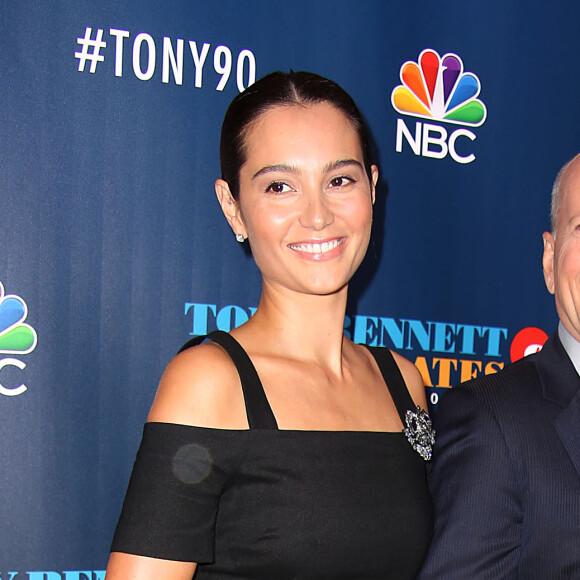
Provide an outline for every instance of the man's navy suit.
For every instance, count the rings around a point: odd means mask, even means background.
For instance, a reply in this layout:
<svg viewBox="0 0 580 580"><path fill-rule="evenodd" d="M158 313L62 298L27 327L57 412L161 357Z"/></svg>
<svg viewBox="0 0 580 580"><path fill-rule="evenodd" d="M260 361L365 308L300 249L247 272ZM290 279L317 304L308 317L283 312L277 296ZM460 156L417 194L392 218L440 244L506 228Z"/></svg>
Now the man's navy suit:
<svg viewBox="0 0 580 580"><path fill-rule="evenodd" d="M419 580L519 579L524 580L580 579L580 378L556 334L547 342L539 353L526 357L496 374L484 376L452 389L443 396L434 417L437 434L430 485L434 500L435 520L434 539Z"/></svg>

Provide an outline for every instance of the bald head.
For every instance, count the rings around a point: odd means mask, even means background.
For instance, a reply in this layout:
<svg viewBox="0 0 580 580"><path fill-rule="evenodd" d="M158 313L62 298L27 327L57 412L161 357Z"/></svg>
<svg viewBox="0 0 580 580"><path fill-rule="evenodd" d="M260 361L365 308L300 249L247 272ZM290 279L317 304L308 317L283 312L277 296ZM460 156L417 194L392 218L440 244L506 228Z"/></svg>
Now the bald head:
<svg viewBox="0 0 580 580"><path fill-rule="evenodd" d="M544 232L543 237L544 244L543 261L544 278L549 292L555 295L556 309L561 322L574 339L580 342L580 155L578 155L564 166L558 175L554 184L552 196L552 232Z"/></svg>
<svg viewBox="0 0 580 580"><path fill-rule="evenodd" d="M577 173L580 168L580 153L579 153L561 168L554 182L551 197L551 210L550 214L552 234L556 234L560 212L565 194L571 178L573 174Z"/></svg>

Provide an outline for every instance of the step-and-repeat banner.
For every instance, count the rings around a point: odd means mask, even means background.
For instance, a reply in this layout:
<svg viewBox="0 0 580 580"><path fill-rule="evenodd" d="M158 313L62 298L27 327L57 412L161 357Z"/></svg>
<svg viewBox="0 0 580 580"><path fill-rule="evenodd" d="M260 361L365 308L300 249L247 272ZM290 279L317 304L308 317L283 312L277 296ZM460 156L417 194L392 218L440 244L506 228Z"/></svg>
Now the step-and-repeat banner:
<svg viewBox="0 0 580 580"><path fill-rule="evenodd" d="M310 70L336 80L356 99L372 130L380 177L371 248L352 286L344 330L357 342L390 347L414 361L424 376L432 406L448 387L480 374L493 372L539 347L557 325L552 298L545 289L541 270L542 232L548 228L550 186L560 166L580 150L580 54L577 44L580 7L576 2L396 1L297 0L288 2L222 0L156 1L23 0L2 5L0 16L0 303L0 580L102 580L109 547L144 421L162 370L181 344L193 336L218 328L226 330L249 319L258 303L261 281L251 258L235 240L214 197L213 182L219 175L218 141L221 119L231 99L259 77L273 70Z"/></svg>

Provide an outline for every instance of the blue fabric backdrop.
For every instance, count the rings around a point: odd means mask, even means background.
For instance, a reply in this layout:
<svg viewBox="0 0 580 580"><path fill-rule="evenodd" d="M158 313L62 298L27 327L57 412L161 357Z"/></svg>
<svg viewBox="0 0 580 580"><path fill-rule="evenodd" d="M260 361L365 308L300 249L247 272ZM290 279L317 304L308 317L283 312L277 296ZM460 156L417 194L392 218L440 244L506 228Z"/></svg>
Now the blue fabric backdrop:
<svg viewBox="0 0 580 580"><path fill-rule="evenodd" d="M541 271L541 232L549 228L549 189L559 167L580 150L580 53L577 49L578 2L446 1L411 3L401 0L296 0L292 3L231 0L121 3L110 0L4 1L0 14L0 229L4 240L0 254L0 520L0 579L93 580L101 578L143 423L163 367L191 334L242 323L257 305L261 282L252 260L235 241L216 203L212 183L218 175L218 139L221 120L230 99L255 78L277 69L311 70L336 80L353 95L372 127L381 174L372 244L365 263L353 283L345 327L356 340L393 347L419 365L434 405L443 389L479 372L496 370L540 340L556 328L553 301L545 289ZM400 84L403 64L416 62L426 48L463 65L467 104L486 116L449 123L430 105L423 117L394 108L393 92Z"/></svg>

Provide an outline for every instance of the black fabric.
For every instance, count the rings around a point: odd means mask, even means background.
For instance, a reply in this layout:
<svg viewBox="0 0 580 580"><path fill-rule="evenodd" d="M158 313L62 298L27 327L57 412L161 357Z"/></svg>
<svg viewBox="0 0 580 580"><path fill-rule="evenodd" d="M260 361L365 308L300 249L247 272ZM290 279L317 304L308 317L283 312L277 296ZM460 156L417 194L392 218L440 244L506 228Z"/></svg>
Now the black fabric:
<svg viewBox="0 0 580 580"><path fill-rule="evenodd" d="M415 410L416 406L407 388L402 375L390 350L382 348L368 346L367 347L375 359L385 382L388 386L390 393L403 425L407 424L405 415L407 410Z"/></svg>
<svg viewBox="0 0 580 580"><path fill-rule="evenodd" d="M222 430L161 423L147 423L111 550L159 558L199 562L195 579L281 580L288 579L411 580L417 575L431 536L431 505L426 483L424 462L401 433L334 431L304 431L252 428L245 430ZM391 356L387 350L372 350L374 357Z"/></svg>
<svg viewBox="0 0 580 580"><path fill-rule="evenodd" d="M580 580L580 378L556 334L546 342L540 352L523 358L497 373L485 375L453 388L441 398L434 418L438 436L433 456L434 464L431 480L436 522L433 542L420 578L424 580Z"/></svg>

